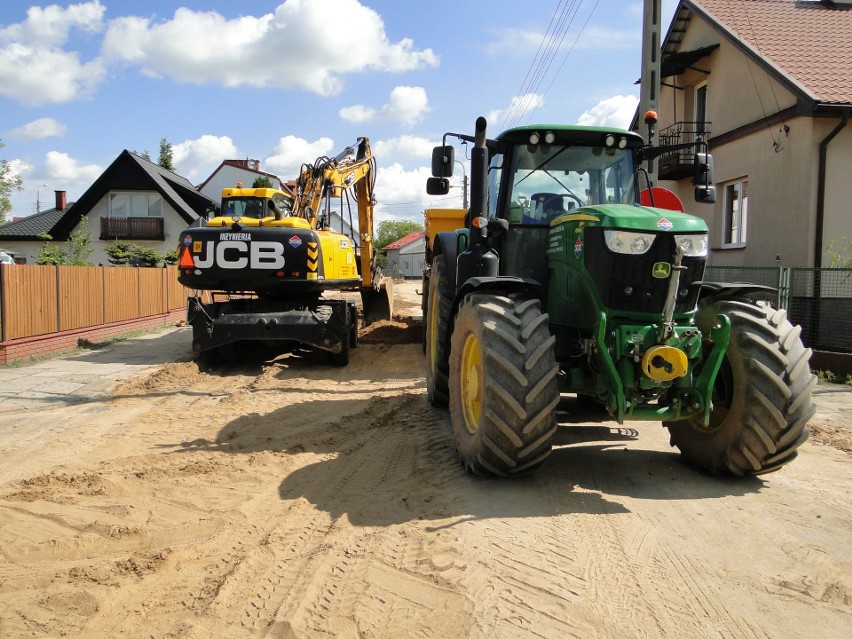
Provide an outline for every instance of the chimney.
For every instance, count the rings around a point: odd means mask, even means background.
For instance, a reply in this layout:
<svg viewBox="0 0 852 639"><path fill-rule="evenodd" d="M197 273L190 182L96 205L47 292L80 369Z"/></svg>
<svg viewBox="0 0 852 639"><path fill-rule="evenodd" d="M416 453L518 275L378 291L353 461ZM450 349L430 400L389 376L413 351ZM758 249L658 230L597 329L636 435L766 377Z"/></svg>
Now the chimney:
<svg viewBox="0 0 852 639"><path fill-rule="evenodd" d="M66 191L62 190L55 190L55 206L56 210L65 210L67 205L66 195Z"/></svg>

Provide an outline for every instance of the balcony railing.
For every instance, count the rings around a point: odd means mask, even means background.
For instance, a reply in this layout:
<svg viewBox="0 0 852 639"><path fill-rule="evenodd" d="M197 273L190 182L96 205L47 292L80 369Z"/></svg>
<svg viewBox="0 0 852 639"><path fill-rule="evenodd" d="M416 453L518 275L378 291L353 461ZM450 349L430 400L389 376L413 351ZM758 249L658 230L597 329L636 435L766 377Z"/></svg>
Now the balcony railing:
<svg viewBox="0 0 852 639"><path fill-rule="evenodd" d="M693 164L693 157L696 150L694 147L687 147L660 156L658 160L658 175L660 179L676 180L692 176L694 171ZM706 140L709 135L710 131L708 122L701 123L697 122L679 122L659 131L659 146L693 143L700 137Z"/></svg>
<svg viewBox="0 0 852 639"><path fill-rule="evenodd" d="M161 241L165 240L164 227L164 219L160 217L101 217L100 239L105 240L115 239L134 240L150 240Z"/></svg>

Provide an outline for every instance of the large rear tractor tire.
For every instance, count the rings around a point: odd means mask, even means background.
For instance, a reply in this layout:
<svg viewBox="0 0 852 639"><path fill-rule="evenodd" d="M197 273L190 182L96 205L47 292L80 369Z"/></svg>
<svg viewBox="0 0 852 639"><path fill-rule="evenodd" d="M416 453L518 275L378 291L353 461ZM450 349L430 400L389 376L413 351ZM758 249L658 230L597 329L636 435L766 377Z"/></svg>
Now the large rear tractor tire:
<svg viewBox="0 0 852 639"><path fill-rule="evenodd" d="M471 293L465 297L460 307L453 332L449 362L449 403L455 444L462 463L469 472L482 475L515 475L537 468L551 452L553 438L557 428L555 410L560 398L556 380L555 341L548 328L549 316L541 311L539 300L520 294L502 295L486 293Z"/></svg>
<svg viewBox="0 0 852 639"><path fill-rule="evenodd" d="M426 327L426 353L428 364L426 381L428 398L433 405L440 407L447 407L449 400L448 377L449 373L448 354L445 346L447 330L455 288L449 280L444 255L438 255L433 260L427 300Z"/></svg>
<svg viewBox="0 0 852 639"><path fill-rule="evenodd" d="M702 417L663 423L670 431L672 445L679 448L685 461L696 467L718 474L732 474L738 476L758 475L776 470L796 457L800 446L808 437L807 423L816 411L811 392L817 380L808 367L811 351L803 346L800 336L801 328L790 323L784 310L732 300L714 300L699 311L695 323L708 336L717 314L727 315L731 323L730 343L714 386L712 411L709 425L705 428Z"/></svg>

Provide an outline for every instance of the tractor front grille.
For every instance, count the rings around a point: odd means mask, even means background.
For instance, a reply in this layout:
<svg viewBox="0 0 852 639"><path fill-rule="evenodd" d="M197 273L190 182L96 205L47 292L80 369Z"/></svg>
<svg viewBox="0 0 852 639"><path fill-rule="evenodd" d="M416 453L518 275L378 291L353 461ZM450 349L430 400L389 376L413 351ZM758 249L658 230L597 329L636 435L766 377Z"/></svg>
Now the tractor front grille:
<svg viewBox="0 0 852 639"><path fill-rule="evenodd" d="M585 232L585 244L584 257L585 265L595 283L604 305L613 310L631 313L662 313L668 292L669 278L654 278L654 266L658 263L673 263L676 248L674 235L669 233L658 233L650 249L643 255L618 254L609 250L604 241L604 229L600 227L586 227ZM682 264L687 270L680 272L679 293L675 313L689 312L695 308L707 258L699 257L685 257Z"/></svg>

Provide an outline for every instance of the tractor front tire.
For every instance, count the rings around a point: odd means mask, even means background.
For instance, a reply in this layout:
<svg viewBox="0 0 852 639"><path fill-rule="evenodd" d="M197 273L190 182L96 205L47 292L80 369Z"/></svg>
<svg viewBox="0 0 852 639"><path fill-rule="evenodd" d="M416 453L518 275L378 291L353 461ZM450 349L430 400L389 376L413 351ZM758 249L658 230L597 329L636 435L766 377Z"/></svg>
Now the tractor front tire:
<svg viewBox="0 0 852 639"><path fill-rule="evenodd" d="M446 336L455 288L449 280L444 255L438 255L433 259L427 299L427 311L425 319L426 354L428 362L426 382L428 398L433 405L440 407L447 407L449 400L448 378L449 374L448 354L446 350Z"/></svg>
<svg viewBox="0 0 852 639"><path fill-rule="evenodd" d="M784 310L732 300L722 299L708 302L697 314L696 323L706 336L719 314L727 315L731 323L730 342L715 384L709 425L705 427L702 417L663 423L670 430L671 444L679 448L684 460L695 467L717 474L732 474L738 476L758 475L776 470L796 457L798 448L808 437L807 423L817 409L811 395L816 379L809 369L811 350L804 347L800 337L801 327L790 324Z"/></svg>
<svg viewBox="0 0 852 639"><path fill-rule="evenodd" d="M541 311L539 300L522 294L471 293L465 297L459 309L452 337L449 365L449 403L455 444L463 466L473 474L509 476L527 472L539 466L551 452L553 438L557 428L555 410L560 398L556 380L555 341L548 328L549 316Z"/></svg>

